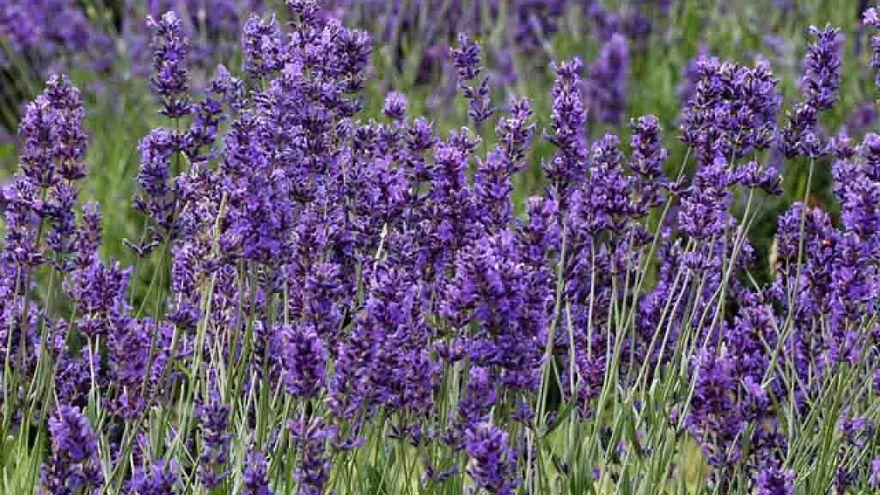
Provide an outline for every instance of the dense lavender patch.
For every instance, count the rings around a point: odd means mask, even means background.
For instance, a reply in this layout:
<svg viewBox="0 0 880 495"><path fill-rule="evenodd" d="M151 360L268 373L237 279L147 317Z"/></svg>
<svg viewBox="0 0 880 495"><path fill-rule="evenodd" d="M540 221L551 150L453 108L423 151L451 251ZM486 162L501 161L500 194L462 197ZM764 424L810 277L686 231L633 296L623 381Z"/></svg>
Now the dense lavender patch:
<svg viewBox="0 0 880 495"><path fill-rule="evenodd" d="M0 343L3 413L0 425L4 489L56 494L323 493L863 493L880 484L880 321L880 136L827 138L819 124L840 100L842 41L836 28L811 28L798 102L785 103L769 61L740 64L705 55L695 61L678 131L689 152L685 163L671 163L659 118L635 115L627 141L610 132L590 141L587 126L625 120L629 43L619 32L622 20L596 7L589 12L605 28L600 56L586 67L579 57L552 64L551 112L539 137L533 102L524 94L496 103L481 45L464 33L446 52L472 125L440 133L428 118L414 115L404 93L389 91L377 121L363 114L373 46L370 34L349 28L312 0L287 0L287 21L255 14L242 23L240 68L219 67L205 85L192 81L196 57L184 17L170 11L149 19L153 94L162 124L143 137L133 155L140 168L131 205L144 223L140 238L127 244L139 260L132 267L100 256L103 221L97 206L78 200L87 171L83 97L65 76L53 76L23 115L18 173L1 189L6 233L0 257ZM766 200L784 189L779 169L808 166L810 179L795 192L804 197L780 215L766 284L749 233ZM534 147L546 144L554 151L540 163L542 190L520 202L515 193ZM810 201L813 171L829 160L837 209L830 213ZM150 280L146 297L132 297L136 278ZM864 22L880 25L870 10Z"/></svg>

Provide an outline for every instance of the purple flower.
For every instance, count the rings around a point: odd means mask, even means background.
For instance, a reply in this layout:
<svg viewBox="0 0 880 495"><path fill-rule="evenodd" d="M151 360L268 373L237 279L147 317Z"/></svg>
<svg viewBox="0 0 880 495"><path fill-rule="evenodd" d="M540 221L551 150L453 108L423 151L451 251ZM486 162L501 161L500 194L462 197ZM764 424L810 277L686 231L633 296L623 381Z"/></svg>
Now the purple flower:
<svg viewBox="0 0 880 495"><path fill-rule="evenodd" d="M308 399L316 396L319 390L323 387L326 363L328 358L324 343L312 326L300 324L295 326L282 326L275 330L280 336L282 344L280 356L285 386L288 393L299 398Z"/></svg>
<svg viewBox="0 0 880 495"><path fill-rule="evenodd" d="M494 115L495 110L491 105L488 82L489 78L485 77L477 81L482 70L479 44L473 41L464 33L459 33L458 38L459 49L450 49L451 55L458 79L458 86L470 103L468 114L478 125Z"/></svg>
<svg viewBox="0 0 880 495"><path fill-rule="evenodd" d="M516 262L515 255L511 249L509 233L505 232L494 238L481 237L476 244L461 253L456 262L456 277L449 286L443 313L457 326L465 326L471 320L479 324L480 328L492 334L504 331L518 319L521 309L521 287L520 268Z"/></svg>
<svg viewBox="0 0 880 495"><path fill-rule="evenodd" d="M174 493L179 486L178 472L179 468L176 461L155 460L149 467L145 466L136 468L132 474L131 478L127 481L123 493L126 495L170 495Z"/></svg>
<svg viewBox="0 0 880 495"><path fill-rule="evenodd" d="M559 246L560 227L557 222L558 205L553 199L539 196L529 197L526 203L526 208L528 215L528 221L521 224L517 230L517 239L521 259L526 263L537 269L546 268L545 264L547 260Z"/></svg>
<svg viewBox="0 0 880 495"><path fill-rule="evenodd" d="M199 428L201 441L198 465L198 475L203 486L209 490L220 484L230 473L225 470L228 460L229 444L232 434L228 433L229 407L224 405L218 392L213 389L207 402L197 407L196 414L199 420Z"/></svg>
<svg viewBox="0 0 880 495"><path fill-rule="evenodd" d="M335 373L331 386L331 408L344 417L350 417L360 408L368 410L380 404L392 409L405 409L416 414L427 414L433 405L433 393L437 383L439 369L431 357L428 347L430 334L423 312L422 289L403 268L390 269L383 263L377 265L370 275L369 292L363 310L357 315L353 329L339 347Z"/></svg>
<svg viewBox="0 0 880 495"><path fill-rule="evenodd" d="M83 349L81 358L66 355L65 348L59 355L56 362L55 385L60 403L71 406L80 407L86 407L89 393L92 386L92 374L102 376L101 357L93 352L90 361L88 349ZM59 332L60 345L65 347L67 332Z"/></svg>
<svg viewBox="0 0 880 495"><path fill-rule="evenodd" d="M736 442L744 426L736 407L734 391L735 378L733 363L728 355L716 356L714 350L703 348L696 355L693 369L696 376L693 395L686 421L689 430L699 444L710 465L719 469L738 460L739 452Z"/></svg>
<svg viewBox="0 0 880 495"><path fill-rule="evenodd" d="M170 182L172 175L172 159L179 150L179 139L173 132L163 128L157 128L150 132L139 144L139 149L141 153L141 163L138 180L141 190L140 194L135 198L135 207L150 218L164 231L169 232L173 226L173 219L176 209L176 198Z"/></svg>
<svg viewBox="0 0 880 495"><path fill-rule="evenodd" d="M314 326L316 332L327 346L333 347L338 342L343 309L341 305L345 288L344 283L344 275L341 271L341 266L335 263L329 262L316 264L311 267L311 272L306 277L303 289L303 314Z"/></svg>
<svg viewBox="0 0 880 495"><path fill-rule="evenodd" d="M192 105L193 122L181 138L181 147L194 168L207 160L212 152L210 148L214 143L220 123L224 118L222 114L223 109L220 101L216 100L211 97L206 97L205 99ZM203 151L208 146L208 152Z"/></svg>
<svg viewBox="0 0 880 495"><path fill-rule="evenodd" d="M874 436L875 426L870 420L863 416L850 417L848 413L844 412L838 422L837 426L841 434L846 440L848 444L859 449L864 449Z"/></svg>
<svg viewBox="0 0 880 495"><path fill-rule="evenodd" d="M467 428L489 420L488 414L496 403L498 399L498 388L488 368L475 366L470 369L466 388L458 405L458 421L461 428Z"/></svg>
<svg viewBox="0 0 880 495"><path fill-rule="evenodd" d="M576 193L578 201L572 206L572 215L577 218L577 225L571 226L572 230L583 230L592 234L607 230L620 232L627 221L636 212L631 200L632 192L632 180L624 175L622 154L618 137L612 134L607 134L591 145L590 174L582 189Z"/></svg>
<svg viewBox="0 0 880 495"><path fill-rule="evenodd" d="M407 101L406 96L401 93L395 92L389 92L386 96L385 103L383 109L383 113L392 120L400 122L405 120L407 108Z"/></svg>
<svg viewBox="0 0 880 495"><path fill-rule="evenodd" d="M289 232L293 224L292 202L290 198L292 185L285 171L270 161L270 156L263 144L261 132L265 130L261 122L252 115L244 115L233 123L225 138L226 152L221 168L223 186L227 189L228 210L226 214L225 228L219 240L220 246L230 255L271 264L279 262L287 256L290 248Z"/></svg>
<svg viewBox="0 0 880 495"><path fill-rule="evenodd" d="M470 151L450 140L437 146L434 152L434 164L433 181L430 192L431 224L428 228L431 232L431 254L436 270L451 262L454 256L474 235L474 224L476 220L473 192L467 181L467 162Z"/></svg>
<svg viewBox="0 0 880 495"><path fill-rule="evenodd" d="M632 165L632 170L645 181L655 181L663 176L663 168L668 154L662 143L662 130L656 116L646 115L633 120L632 124L633 132L631 143L633 160Z"/></svg>
<svg viewBox="0 0 880 495"><path fill-rule="evenodd" d="M42 264L45 259L38 242L38 234L42 225L41 214L43 207L38 186L24 176L13 177L11 184L2 190L6 233L5 244L3 248L3 258L5 262L17 266L15 277L23 279L27 268Z"/></svg>
<svg viewBox="0 0 880 495"><path fill-rule="evenodd" d="M578 58L563 62L555 67L556 77L551 93L553 99L552 124L552 132L543 134L546 139L557 147L556 155L548 162L544 162L542 166L560 205L560 210L565 210L567 205L567 196L572 187L580 182L585 175L586 155L586 140L585 129L587 114L580 92L581 80L579 74L582 67L582 61Z"/></svg>
<svg viewBox="0 0 880 495"><path fill-rule="evenodd" d="M863 13L862 24L866 26L870 26L876 29L880 29L880 15L877 10L878 9L872 7L868 9ZM880 35L875 34L871 38L870 42L873 49L871 63L871 67L876 70L880 69ZM878 71L875 76L875 85L880 87L880 71Z"/></svg>
<svg viewBox="0 0 880 495"><path fill-rule="evenodd" d="M813 158L820 156L823 151L816 128L818 124L817 109L809 104L801 103L793 108L789 115L788 125L780 131L777 146L786 158L790 159L800 155Z"/></svg>
<svg viewBox="0 0 880 495"><path fill-rule="evenodd" d="M459 79L461 82L468 82L478 77L482 70L480 52L480 46L476 41L472 41L466 33L462 32L458 34L458 48L450 49L450 54Z"/></svg>
<svg viewBox="0 0 880 495"><path fill-rule="evenodd" d="M269 489L268 478L268 470L266 458L261 452L254 452L249 454L246 460L245 471L243 475L243 480L242 495L272 495L272 491Z"/></svg>
<svg viewBox="0 0 880 495"><path fill-rule="evenodd" d="M87 141L83 126L84 111L80 91L72 85L67 77L53 74L47 81L44 93L28 106L27 112L19 132L25 140L25 152L22 158L22 168L27 174L28 162L40 160L30 155L41 145L50 145L44 152L43 158L50 158L55 163L43 165L57 168L57 172L62 178L73 181L83 178L85 174L85 166L83 162ZM34 163L37 168L41 166Z"/></svg>
<svg viewBox="0 0 880 495"><path fill-rule="evenodd" d="M720 153L710 162L704 164L698 169L691 187L684 195L679 213L678 220L683 232L692 237L699 240L707 240L723 233L731 221L728 209L732 199L732 194L728 188L731 179L727 167L727 162Z"/></svg>
<svg viewBox="0 0 880 495"><path fill-rule="evenodd" d="M872 199L880 190L880 136L872 133L867 135L858 149L858 156L834 160L832 168L835 184L834 191L841 207L841 218L843 226L859 236L861 241L871 243L868 248L875 248L877 233L880 228L880 209Z"/></svg>
<svg viewBox="0 0 880 495"><path fill-rule="evenodd" d="M765 468L760 471L755 479L755 485L758 495L791 495L795 493L794 488L794 472L791 470L787 470L779 468Z"/></svg>
<svg viewBox="0 0 880 495"><path fill-rule="evenodd" d="M805 61L804 73L801 82L801 90L807 103L818 110L830 109L839 98L838 94L840 83L841 60L840 55L843 48L843 39L839 29L827 27L823 30L811 25L810 34L816 37L816 41L809 46Z"/></svg>
<svg viewBox="0 0 880 495"><path fill-rule="evenodd" d="M78 268L84 268L95 262L98 255L98 250L101 244L102 234L102 217L97 204L93 202L88 202L83 207L82 222L75 234L74 245L75 259L75 263Z"/></svg>
<svg viewBox="0 0 880 495"><path fill-rule="evenodd" d="M627 103L627 85L629 77L629 48L626 38L616 32L602 47L598 57L590 67L589 76L586 82L586 93L591 119L608 124L617 125L621 123Z"/></svg>
<svg viewBox="0 0 880 495"><path fill-rule="evenodd" d="M146 398L142 394L144 383L148 378L148 363L152 351L151 346L151 335L156 325L151 320L137 321L117 313L111 319L113 330L108 337L109 358L110 370L113 382L118 388L116 401L111 403L111 409L123 419L131 420L139 417L146 407Z"/></svg>
<svg viewBox="0 0 880 495"><path fill-rule="evenodd" d="M697 55L690 59L687 64L682 67L679 81L677 89L678 99L681 108L683 109L687 107L696 93L696 88L701 76L700 67L703 60L711 57L705 45L701 44L698 49Z"/></svg>
<svg viewBox="0 0 880 495"><path fill-rule="evenodd" d="M872 486L876 488L880 488L880 457L879 457L872 460L871 465L871 474L869 482Z"/></svg>
<svg viewBox="0 0 880 495"><path fill-rule="evenodd" d="M199 306L197 278L200 271L200 266L207 256L207 250L193 242L186 241L172 246L171 288L176 305L172 309L168 318L175 324L183 328L194 328L201 317Z"/></svg>
<svg viewBox="0 0 880 495"><path fill-rule="evenodd" d="M474 191L477 203L476 214L489 234L496 232L508 225L512 214L512 206L510 202L510 198L513 188L511 177L513 171L513 166L507 159L506 155L497 150L489 153L485 160L479 160L477 169L474 175Z"/></svg>
<svg viewBox="0 0 880 495"><path fill-rule="evenodd" d="M89 265L75 270L70 278L65 282L68 293L77 306L78 314L82 315L77 322L82 332L87 336L91 337L107 333L111 326L111 318L124 315L127 305L125 298L131 269L122 269L117 262L108 266L100 262L96 261Z"/></svg>
<svg viewBox="0 0 880 495"><path fill-rule="evenodd" d="M508 113L499 119L496 127L496 131L499 137L499 142L501 150L516 171L522 170L526 165L525 160L535 129L535 125L532 120L533 113L530 102L527 98L517 99L511 98Z"/></svg>
<svg viewBox="0 0 880 495"><path fill-rule="evenodd" d="M734 171L732 179L746 187L763 189L766 193L774 195L781 195L783 191L781 185L781 178L775 166L769 164L763 168L755 161L750 161Z"/></svg>
<svg viewBox="0 0 880 495"><path fill-rule="evenodd" d="M251 15L244 26L242 38L243 70L252 77L257 79L268 76L282 68L285 62L285 56L283 44L283 36L277 21L273 16L269 21L264 22L256 15Z"/></svg>
<svg viewBox="0 0 880 495"><path fill-rule="evenodd" d="M43 246L36 245L42 240L39 235L48 226L45 243L53 251L51 261L56 270L69 271L71 264L68 258L72 253L75 233L75 209L78 199L77 181L85 175L84 159L86 140L82 122L84 113L80 93L65 76L52 75L47 82L46 90L27 106L19 131L23 144L20 160L21 173L13 177L12 183L3 189L2 200L6 210L7 238L6 254L20 264L35 265L44 262Z"/></svg>
<svg viewBox="0 0 880 495"><path fill-rule="evenodd" d="M729 159L735 159L746 155L754 150L762 150L770 144L776 130L776 118L781 96L777 88L777 82L770 70L768 61L760 60L752 68L721 61L715 58L701 58L697 64L698 78L694 95L683 112L681 122L681 138L684 143L696 149L698 159L705 161L711 160L718 153Z"/></svg>
<svg viewBox="0 0 880 495"><path fill-rule="evenodd" d="M662 201L661 188L666 184L663 170L668 154L662 142L661 130L658 119L652 115L646 115L632 121L633 134L631 140L632 157L630 168L634 174L638 193L635 207L640 214L645 214L649 209L659 205Z"/></svg>
<svg viewBox="0 0 880 495"><path fill-rule="evenodd" d="M853 330L853 325L859 323L863 313L874 311L878 298L878 289L875 279L875 269L864 262L867 257L864 246L856 235L846 234L837 238L834 244L835 256L832 263L830 286L826 308L829 330L825 336L827 348L825 357L830 363L857 362L861 351L863 337Z"/></svg>
<svg viewBox="0 0 880 495"><path fill-rule="evenodd" d="M516 476L516 455L508 443L508 434L490 423L478 423L466 431L465 438L465 449L469 457L468 466L468 473L478 486L495 495L512 495L518 483Z"/></svg>
<svg viewBox="0 0 880 495"><path fill-rule="evenodd" d="M104 481L96 435L88 420L77 407L61 406L55 414L49 418L49 431L52 442L51 454L41 467L41 485L51 494L88 493L100 489Z"/></svg>
<svg viewBox="0 0 880 495"><path fill-rule="evenodd" d="M183 33L180 20L175 12L166 12L157 20L152 17L148 17L148 25L152 31L153 37L150 45L153 55L154 73L151 79L151 87L153 91L163 105L163 114L168 117L174 119L187 115L191 112L188 92L187 60L189 52L189 42Z"/></svg>
<svg viewBox="0 0 880 495"><path fill-rule="evenodd" d="M297 495L321 495L329 478L330 463L325 456L326 443L335 436L335 427L327 426L322 418L318 417L308 421L301 417L287 422L287 428L290 433L296 448L300 453L299 462L294 475L299 484Z"/></svg>

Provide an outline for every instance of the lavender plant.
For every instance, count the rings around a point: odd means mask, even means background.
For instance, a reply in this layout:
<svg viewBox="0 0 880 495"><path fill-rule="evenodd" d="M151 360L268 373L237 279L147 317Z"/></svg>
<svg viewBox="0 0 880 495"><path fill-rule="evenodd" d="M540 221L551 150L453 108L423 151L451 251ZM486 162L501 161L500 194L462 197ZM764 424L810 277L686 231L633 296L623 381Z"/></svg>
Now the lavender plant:
<svg viewBox="0 0 880 495"><path fill-rule="evenodd" d="M826 138L818 126L840 97L842 43L835 28L812 29L801 86L803 99L787 109L768 61L743 64L700 57L681 117L678 137L689 151L682 163L672 163L656 115L634 117L628 146L612 132L590 141L588 124L622 119L627 42L614 33L587 75L579 58L553 64L552 112L539 140L532 102L523 95L495 103L477 43L464 34L448 53L473 125L441 133L428 118L413 115L402 92L388 92L380 121L363 115L372 44L369 34L348 28L310 0L287 0L289 23L253 15L243 26L241 69L220 67L205 86L191 83L192 44L173 11L149 20L154 71L150 81L162 124L141 139L135 207L146 225L139 240L128 243L139 259L132 267L99 256L103 224L98 207L79 201L87 144L82 96L66 77L54 75L23 115L18 173L2 190L6 237L0 255L0 329L3 489L10 493L252 494L395 493L444 494L485 493L866 493L878 485L880 242L880 136ZM808 169L802 199L779 216L770 281L763 284L750 233L766 202L783 191L779 167ZM513 190L540 140L555 149L542 163L543 190L519 204ZM813 172L830 159L839 216L810 204ZM144 298L133 298L132 277L151 280Z"/></svg>

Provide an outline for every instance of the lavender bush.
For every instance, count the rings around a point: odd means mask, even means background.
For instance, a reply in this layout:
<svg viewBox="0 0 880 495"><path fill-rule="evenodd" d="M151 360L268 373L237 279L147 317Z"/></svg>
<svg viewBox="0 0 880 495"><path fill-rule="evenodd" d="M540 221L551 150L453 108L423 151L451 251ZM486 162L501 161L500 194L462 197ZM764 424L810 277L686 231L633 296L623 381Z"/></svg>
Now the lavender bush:
<svg viewBox="0 0 880 495"><path fill-rule="evenodd" d="M151 88L162 124L143 136L136 150L139 166L131 204L144 222L140 234L125 244L137 261L129 265L100 256L105 224L98 206L80 199L85 178L102 170L87 170L83 96L67 77L54 74L23 114L18 172L2 190L5 236L0 259L0 355L3 359L0 447L4 492L68 494L581 493L870 493L880 482L880 320L880 135L828 137L820 123L841 99L842 38L834 27L811 28L798 102L785 102L768 60L739 64L706 55L697 59L676 133L687 152L680 162L671 161L660 119L653 115L632 117L628 140L610 132L591 140L587 125L626 118L626 84L602 84L628 72L627 39L613 34L588 73L578 57L553 63L552 113L542 126L526 94L496 101L480 45L464 33L446 53L471 124L445 133L411 110L406 94L389 91L377 120L363 112L373 44L368 33L348 28L310 0L287 0L289 23L272 16L251 16L242 27L242 67L218 67L205 85L192 82L194 47L183 17L172 11L150 18ZM780 169L804 171L805 180L790 193L801 198L779 215L771 260L761 260L751 242L752 227L785 185ZM515 191L537 146L553 147L541 164L542 190L520 202ZM811 202L815 176L830 162L836 210L833 215ZM868 28L880 25L871 9L863 17ZM144 294L133 289L134 280L148 280Z"/></svg>

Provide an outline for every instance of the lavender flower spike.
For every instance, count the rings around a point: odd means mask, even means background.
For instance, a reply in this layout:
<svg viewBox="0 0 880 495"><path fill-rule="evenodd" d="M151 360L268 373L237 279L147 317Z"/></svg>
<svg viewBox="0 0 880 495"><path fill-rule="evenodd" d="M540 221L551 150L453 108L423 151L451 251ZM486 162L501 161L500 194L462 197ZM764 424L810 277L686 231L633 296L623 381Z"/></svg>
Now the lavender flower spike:
<svg viewBox="0 0 880 495"><path fill-rule="evenodd" d="M189 49L189 43L183 32L180 20L175 12L168 11L158 19L148 17L148 24L153 32L153 39L151 43L153 54L154 74L151 80L151 88L163 105L163 114L170 118L178 118L190 113L188 90L187 60Z"/></svg>
<svg viewBox="0 0 880 495"><path fill-rule="evenodd" d="M871 37L870 42L873 51L871 61L871 67L877 71L875 75L875 85L880 88L880 34L876 34ZM873 7L868 9L863 13L862 22L863 25L870 26L876 29L880 29L880 14L876 8Z"/></svg>
<svg viewBox="0 0 880 495"><path fill-rule="evenodd" d="M471 428L466 432L465 447L469 457L468 472L478 486L483 488L493 495L512 495L518 483L515 476L515 454L508 444L508 434L489 423L479 423Z"/></svg>
<svg viewBox="0 0 880 495"><path fill-rule="evenodd" d="M41 483L48 492L55 494L78 493L90 493L100 488L104 481L96 435L89 421L77 407L62 406L53 417L49 418L49 430L52 441L52 453L43 465L41 471Z"/></svg>
<svg viewBox="0 0 880 495"><path fill-rule="evenodd" d="M458 85L470 103L468 114L478 125L490 118L495 112L495 108L491 107L490 92L487 76L478 81L482 69L479 44L473 41L464 33L459 33L458 38L459 48L450 50L453 64L457 71Z"/></svg>
<svg viewBox="0 0 880 495"><path fill-rule="evenodd" d="M819 110L823 110L831 108L839 98L839 90L841 75L841 61L840 54L842 50L843 40L839 29L827 27L823 29L812 26L809 31L817 40L809 46L806 57L804 74L801 80L801 89L808 104Z"/></svg>

